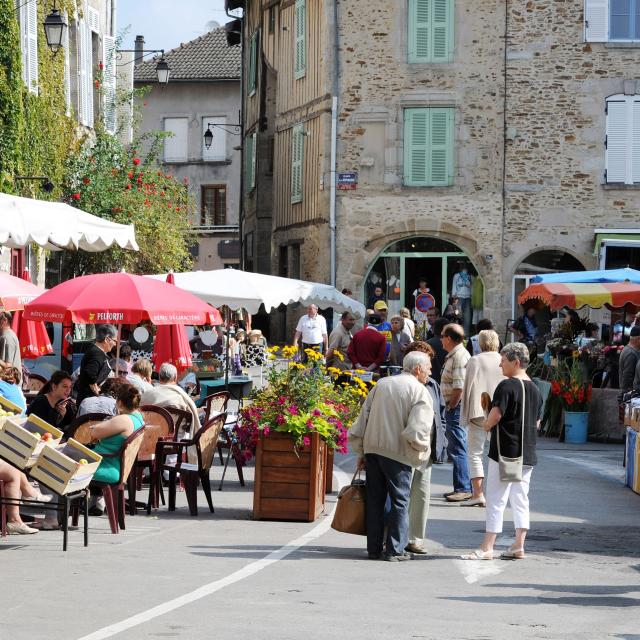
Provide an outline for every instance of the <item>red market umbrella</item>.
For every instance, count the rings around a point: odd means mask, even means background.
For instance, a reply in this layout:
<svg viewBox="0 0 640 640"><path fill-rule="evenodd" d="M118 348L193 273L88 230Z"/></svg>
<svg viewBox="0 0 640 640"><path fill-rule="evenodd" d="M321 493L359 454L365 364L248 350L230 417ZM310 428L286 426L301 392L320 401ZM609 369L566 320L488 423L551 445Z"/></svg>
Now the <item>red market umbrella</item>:
<svg viewBox="0 0 640 640"><path fill-rule="evenodd" d="M0 311L16 311L24 309L24 306L43 293L42 289L34 285L28 280L16 277L4 272L0 272Z"/></svg>
<svg viewBox="0 0 640 640"><path fill-rule="evenodd" d="M628 304L640 307L640 285L628 282L601 282L597 283L545 283L533 284L526 288L518 297L518 301L521 305L530 300L538 300L550 307L551 311L559 310L566 306L572 309L578 309L584 306L595 308L606 306L610 308L621 308Z"/></svg>
<svg viewBox="0 0 640 640"><path fill-rule="evenodd" d="M192 294L168 283L141 276L121 272L82 276L66 281L47 291L25 306L24 318L54 322L96 324L104 323L121 324L137 324L146 319L157 325L186 324L221 324L222 320L219 311Z"/></svg>
<svg viewBox="0 0 640 640"><path fill-rule="evenodd" d="M177 368L179 373L192 366L192 362L191 349L184 324L172 324L159 326L156 333L153 349L152 360L157 371L160 367L163 362L170 362ZM175 285L173 273L168 273L166 280L167 284Z"/></svg>
<svg viewBox="0 0 640 640"><path fill-rule="evenodd" d="M53 348L47 331L44 322L25 320L21 311L18 311L13 315L12 326L13 331L17 334L20 346L21 359L34 359L47 354L53 353ZM22 279L30 284L30 277L28 269L24 268Z"/></svg>

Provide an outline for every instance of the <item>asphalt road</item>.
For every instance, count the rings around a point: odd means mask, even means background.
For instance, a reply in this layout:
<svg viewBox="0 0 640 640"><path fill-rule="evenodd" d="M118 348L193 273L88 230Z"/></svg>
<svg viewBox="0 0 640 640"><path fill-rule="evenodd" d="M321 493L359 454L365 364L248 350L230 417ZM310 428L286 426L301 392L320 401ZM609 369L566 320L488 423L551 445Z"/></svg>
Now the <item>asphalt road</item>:
<svg viewBox="0 0 640 640"><path fill-rule="evenodd" d="M83 549L80 532L71 532L69 552L62 553L59 531L0 539L0 640L47 640L251 638L268 639L363 638L492 639L571 638L640 640L640 497L623 486L622 447L613 445L570 446L543 440L531 487L532 523L526 561L464 562L458 555L474 548L483 536L484 510L448 504L439 496L450 488L451 468L447 465L435 467L426 557L401 564L366 560L364 539L331 531L329 515L312 524L250 521L252 469L248 469L249 484L242 489L233 470L223 492L214 492L215 515L201 509L199 518L189 517L183 494L179 495L179 509L171 515L163 508L154 515L127 517L127 530L116 537L109 532L106 518L90 518L90 547ZM509 522L498 546L508 546L512 530ZM353 460L349 456L338 461L345 472L353 469ZM336 494L328 497L327 512L332 512Z"/></svg>

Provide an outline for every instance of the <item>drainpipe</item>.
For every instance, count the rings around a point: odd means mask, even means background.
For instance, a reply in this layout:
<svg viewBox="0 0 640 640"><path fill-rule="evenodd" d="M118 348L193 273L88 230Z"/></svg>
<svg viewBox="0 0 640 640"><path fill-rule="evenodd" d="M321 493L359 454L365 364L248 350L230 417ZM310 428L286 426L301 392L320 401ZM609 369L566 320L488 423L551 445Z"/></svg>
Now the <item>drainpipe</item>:
<svg viewBox="0 0 640 640"><path fill-rule="evenodd" d="M334 57L333 90L331 117L331 149L330 168L330 210L329 223L330 235L330 283L334 288L336 285L336 263L337 259L336 252L336 178L337 156L337 127L339 84L339 34L338 11L338 0L334 0L333 5L334 37Z"/></svg>
<svg viewBox="0 0 640 640"><path fill-rule="evenodd" d="M111 6L110 27L110 35L114 37L116 36L117 16L117 0L112 0Z"/></svg>

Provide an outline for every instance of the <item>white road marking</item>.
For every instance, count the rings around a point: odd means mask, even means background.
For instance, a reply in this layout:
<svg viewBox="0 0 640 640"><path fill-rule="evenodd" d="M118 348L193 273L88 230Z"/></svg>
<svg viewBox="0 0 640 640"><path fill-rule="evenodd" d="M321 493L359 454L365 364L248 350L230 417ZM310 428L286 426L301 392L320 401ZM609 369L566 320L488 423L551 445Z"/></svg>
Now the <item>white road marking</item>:
<svg viewBox="0 0 640 640"><path fill-rule="evenodd" d="M320 537L330 528L333 510L321 522L308 532L261 559L253 562L225 577L207 584L193 591L168 601L121 621L98 630L78 640L104 640L191 603L206 597L226 587L252 576ZM345 472L334 466L334 473L337 477L339 486L349 482L350 478Z"/></svg>

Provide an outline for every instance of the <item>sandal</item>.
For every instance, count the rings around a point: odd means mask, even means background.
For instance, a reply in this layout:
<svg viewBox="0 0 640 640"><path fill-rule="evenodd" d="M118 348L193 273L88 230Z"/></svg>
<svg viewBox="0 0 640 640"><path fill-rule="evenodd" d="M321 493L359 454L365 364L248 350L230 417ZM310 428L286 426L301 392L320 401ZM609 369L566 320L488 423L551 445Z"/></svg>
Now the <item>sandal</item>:
<svg viewBox="0 0 640 640"><path fill-rule="evenodd" d="M493 550L485 551L479 548L468 554L462 555L460 559L467 560L493 560Z"/></svg>
<svg viewBox="0 0 640 640"><path fill-rule="evenodd" d="M511 560L523 559L526 557L523 548L513 549L509 548L500 555L500 559Z"/></svg>

